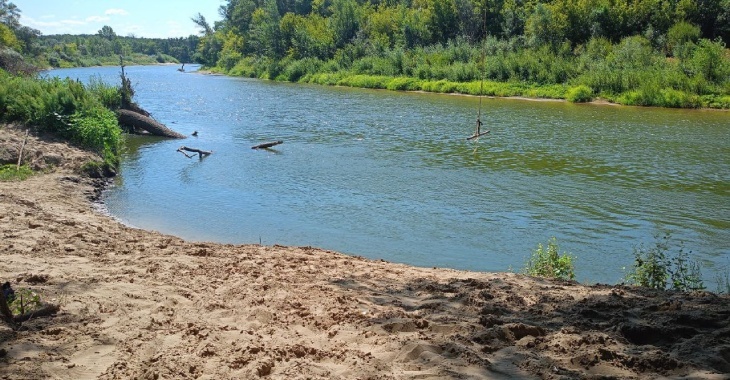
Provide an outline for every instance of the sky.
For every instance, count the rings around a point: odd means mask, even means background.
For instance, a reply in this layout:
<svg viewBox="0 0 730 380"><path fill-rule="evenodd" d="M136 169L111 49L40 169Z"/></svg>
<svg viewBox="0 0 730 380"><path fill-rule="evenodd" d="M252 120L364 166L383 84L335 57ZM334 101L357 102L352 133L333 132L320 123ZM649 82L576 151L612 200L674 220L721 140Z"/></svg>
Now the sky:
<svg viewBox="0 0 730 380"><path fill-rule="evenodd" d="M153 38L186 37L192 34L200 35L200 28L192 22L191 18L201 12L211 26L221 18L218 12L219 7L228 3L224 0L61 0L9 0L21 10L20 24L42 31L42 35L63 34L95 34L105 25L110 26L117 35Z"/></svg>

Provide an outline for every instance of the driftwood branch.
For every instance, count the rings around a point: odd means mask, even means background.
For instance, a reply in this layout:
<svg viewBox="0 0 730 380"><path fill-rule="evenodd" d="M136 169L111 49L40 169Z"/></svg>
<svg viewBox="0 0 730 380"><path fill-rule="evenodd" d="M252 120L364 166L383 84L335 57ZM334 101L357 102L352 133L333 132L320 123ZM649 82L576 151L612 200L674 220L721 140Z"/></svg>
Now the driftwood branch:
<svg viewBox="0 0 730 380"><path fill-rule="evenodd" d="M24 322L33 318L48 316L56 314L60 309L59 305L44 303L41 307L35 310L27 312L23 314L19 315L13 317L13 321L17 323Z"/></svg>
<svg viewBox="0 0 730 380"><path fill-rule="evenodd" d="M488 129L487 131L476 134L473 135L465 139L470 140L475 139L479 137L487 134L491 132Z"/></svg>
<svg viewBox="0 0 730 380"><path fill-rule="evenodd" d="M252 149L266 149L279 144L281 144L284 142L281 140L277 140L279 141L275 141L264 143L257 145L253 146Z"/></svg>
<svg viewBox="0 0 730 380"><path fill-rule="evenodd" d="M190 148L185 146L182 146L176 150L179 152L183 154L188 158L191 158L195 155L188 155L188 154L184 152L189 152L198 153L199 157L201 159L205 156L212 154L212 151L206 151L194 148Z"/></svg>
<svg viewBox="0 0 730 380"><path fill-rule="evenodd" d="M16 171L20 169L20 166L22 162L22 159L24 148L27 142L29 133L29 130L26 130L25 138L21 146L19 153L18 162L17 161Z"/></svg>

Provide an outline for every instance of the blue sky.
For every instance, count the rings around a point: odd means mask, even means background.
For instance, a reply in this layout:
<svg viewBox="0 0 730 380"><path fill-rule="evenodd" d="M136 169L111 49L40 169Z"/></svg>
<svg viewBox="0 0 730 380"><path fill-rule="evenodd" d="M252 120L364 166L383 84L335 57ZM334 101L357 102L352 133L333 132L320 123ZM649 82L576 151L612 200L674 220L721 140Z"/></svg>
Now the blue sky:
<svg viewBox="0 0 730 380"><path fill-rule="evenodd" d="M95 34L105 25L110 25L117 35L126 36L132 34L138 37L160 38L175 37L186 37L192 34L199 34L199 28L189 19L201 12L211 25L221 18L218 13L218 8L228 2L221 0L57 0L11 0L21 11L20 24L40 30L44 35L59 34Z"/></svg>

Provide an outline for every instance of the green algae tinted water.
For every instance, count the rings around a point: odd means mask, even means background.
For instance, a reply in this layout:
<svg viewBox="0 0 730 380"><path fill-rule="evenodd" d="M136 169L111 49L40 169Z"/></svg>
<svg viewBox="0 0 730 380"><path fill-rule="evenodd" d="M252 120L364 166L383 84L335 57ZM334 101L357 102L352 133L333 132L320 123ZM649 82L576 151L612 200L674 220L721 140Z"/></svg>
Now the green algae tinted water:
<svg viewBox="0 0 730 380"><path fill-rule="evenodd" d="M715 269L730 268L730 113L719 111L674 110L496 99L483 99L482 120L492 133L475 144L465 140L473 131L479 100L473 97L393 92L290 84L178 72L174 66L127 67L136 91L137 102L161 121L187 136L198 130L199 136L181 140L129 137L120 177L103 198L111 214L128 224L190 239L231 243L253 243L315 246L367 257L422 266L438 266L481 271L520 270L535 246L555 235L562 249L576 255L576 272L580 281L614 283L623 279L623 267L633 264L632 249L640 243L653 244L654 236L669 232L678 247L680 241L705 264L704 276L712 284ZM111 84L118 82L118 67L56 70L50 74L86 80L96 74ZM204 160L190 159L175 151L181 144L215 152ZM251 146L271 140L285 141L271 150L251 150Z"/></svg>

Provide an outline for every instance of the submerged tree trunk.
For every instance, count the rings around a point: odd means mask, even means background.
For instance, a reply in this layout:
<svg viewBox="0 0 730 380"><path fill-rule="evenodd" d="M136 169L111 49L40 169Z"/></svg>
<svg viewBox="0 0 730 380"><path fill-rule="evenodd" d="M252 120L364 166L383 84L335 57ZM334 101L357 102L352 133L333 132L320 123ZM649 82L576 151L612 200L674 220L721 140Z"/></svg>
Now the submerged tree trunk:
<svg viewBox="0 0 730 380"><path fill-rule="evenodd" d="M118 120L119 124L130 126L130 127L143 129L153 135L174 138L187 138L183 135L170 129L152 118L136 112L124 109L117 110Z"/></svg>
<svg viewBox="0 0 730 380"><path fill-rule="evenodd" d="M284 142L281 140L277 140L279 141L274 141L261 144L253 146L252 149L267 149L276 145L281 144Z"/></svg>

